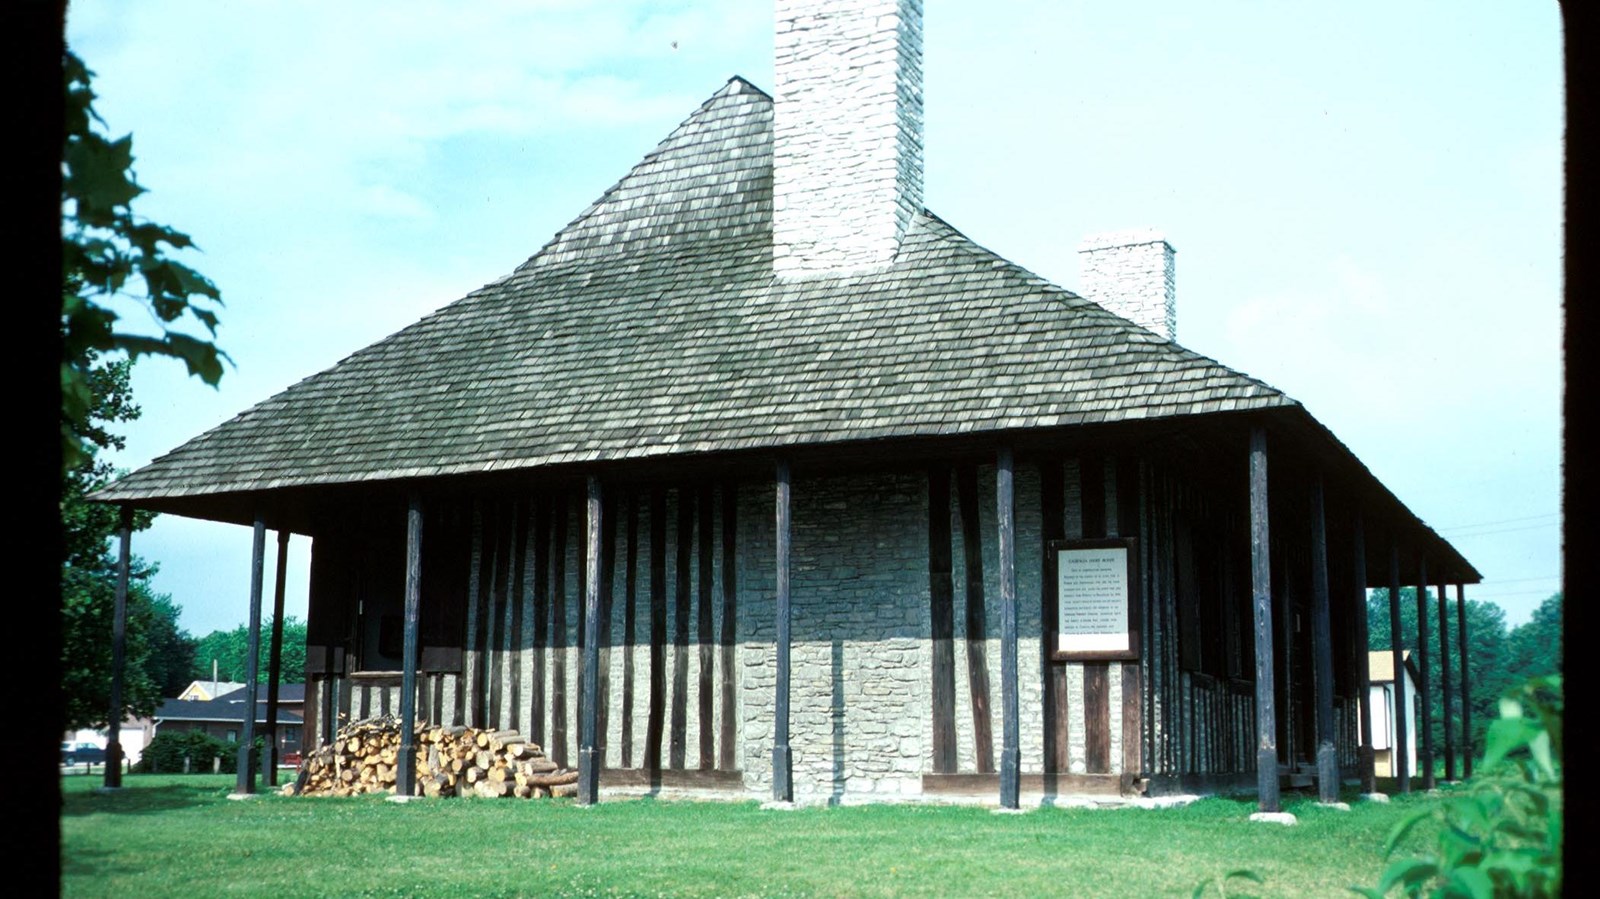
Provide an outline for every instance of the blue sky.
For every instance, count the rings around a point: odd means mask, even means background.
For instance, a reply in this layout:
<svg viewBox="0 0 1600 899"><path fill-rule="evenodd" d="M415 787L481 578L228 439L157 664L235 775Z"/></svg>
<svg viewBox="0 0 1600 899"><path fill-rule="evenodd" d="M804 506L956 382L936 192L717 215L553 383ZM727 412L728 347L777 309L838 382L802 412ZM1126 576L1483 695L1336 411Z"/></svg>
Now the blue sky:
<svg viewBox="0 0 1600 899"><path fill-rule="evenodd" d="M928 4L925 23L926 205L978 242L1070 289L1077 284L1076 243L1090 231L1157 226L1177 249L1178 340L1290 393L1333 430L1411 509L1453 542L1486 577L1467 595L1501 602L1514 624L1560 584L1562 86L1560 16L1555 2L1109 3L950 0ZM772 88L771 5L760 0L697 2L253 3L75 0L68 10L68 42L97 74L98 108L115 134L133 132L142 215L190 232L202 249L191 261L220 285L226 302L219 342L236 363L216 391L158 360L135 367L134 394L144 409L117 464L133 468L515 267L539 248L733 74ZM164 516L134 546L162 568L155 585L184 607L183 624L196 635L239 624L247 613L249 530ZM308 541L292 540L288 612L304 617Z"/></svg>

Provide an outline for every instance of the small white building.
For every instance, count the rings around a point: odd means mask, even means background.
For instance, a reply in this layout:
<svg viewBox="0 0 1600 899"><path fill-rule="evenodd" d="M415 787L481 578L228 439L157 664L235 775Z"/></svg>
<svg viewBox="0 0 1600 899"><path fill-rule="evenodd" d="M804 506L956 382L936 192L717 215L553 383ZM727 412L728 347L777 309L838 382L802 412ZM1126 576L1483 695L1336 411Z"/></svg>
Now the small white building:
<svg viewBox="0 0 1600 899"><path fill-rule="evenodd" d="M1376 777L1394 777L1393 752L1396 729L1395 670L1392 651L1369 651L1368 659L1373 725L1372 746L1374 750L1374 771ZM1416 746L1420 720L1421 701L1416 686L1417 674L1410 650L1402 653L1404 685L1404 694L1410 709L1405 736L1406 746L1407 770L1414 775L1418 772Z"/></svg>
<svg viewBox="0 0 1600 899"><path fill-rule="evenodd" d="M153 736L154 728L150 719L129 717L121 724L120 739L123 755L129 764L136 764L140 761L143 749ZM108 744L108 731L104 729L86 729L63 732L61 739L63 743L91 743L104 750Z"/></svg>

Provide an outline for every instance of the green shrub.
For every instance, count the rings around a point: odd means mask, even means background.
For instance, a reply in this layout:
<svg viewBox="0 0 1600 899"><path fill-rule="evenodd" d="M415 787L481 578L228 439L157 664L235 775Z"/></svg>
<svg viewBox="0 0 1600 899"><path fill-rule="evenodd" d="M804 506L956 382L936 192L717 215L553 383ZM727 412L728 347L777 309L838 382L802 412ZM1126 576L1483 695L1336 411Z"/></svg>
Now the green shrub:
<svg viewBox="0 0 1600 899"><path fill-rule="evenodd" d="M1536 678L1508 692L1500 701L1500 717L1487 729L1485 761L1462 793L1401 820L1389 836L1385 852L1390 856L1416 825L1432 819L1439 830L1435 849L1424 857L1400 858L1389 865L1376 888L1351 887L1356 893L1379 899L1398 887L1406 897L1541 897L1561 895L1562 833L1562 738L1563 696L1561 675Z"/></svg>
<svg viewBox="0 0 1600 899"><path fill-rule="evenodd" d="M135 770L144 773L182 773L185 769L185 759L189 760L191 773L212 773L213 759L225 755L225 748L232 745L200 731L162 731L155 736L142 752L140 761Z"/></svg>

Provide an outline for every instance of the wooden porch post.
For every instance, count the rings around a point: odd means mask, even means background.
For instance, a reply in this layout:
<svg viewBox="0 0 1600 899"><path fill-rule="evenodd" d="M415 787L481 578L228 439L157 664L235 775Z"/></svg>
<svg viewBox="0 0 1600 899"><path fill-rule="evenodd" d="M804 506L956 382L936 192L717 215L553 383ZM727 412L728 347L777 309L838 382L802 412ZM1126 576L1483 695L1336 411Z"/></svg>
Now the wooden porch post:
<svg viewBox="0 0 1600 899"><path fill-rule="evenodd" d="M1338 801L1339 767L1334 740L1335 734L1333 715L1333 668L1323 479L1319 473L1313 480L1311 503L1312 608L1313 653L1317 727L1317 747L1316 754L1319 799L1327 804Z"/></svg>
<svg viewBox="0 0 1600 899"><path fill-rule="evenodd" d="M1408 699L1405 694L1402 629L1400 610L1400 582L1398 542L1391 536L1390 553L1389 602L1390 608L1393 693L1390 773L1397 781L1398 791L1410 793L1410 777L1408 753L1410 712Z"/></svg>
<svg viewBox="0 0 1600 899"><path fill-rule="evenodd" d="M1019 715L1017 685L1018 675L1014 522L1013 455L1010 447L1001 447L997 457L997 506L1001 608L1002 749L1000 771L1000 804L1002 808L1017 809L1019 804Z"/></svg>
<svg viewBox="0 0 1600 899"><path fill-rule="evenodd" d="M1438 597L1437 605L1441 676L1440 689L1445 761L1445 780L1452 781L1456 780L1455 748L1451 722L1452 718L1451 709L1452 697L1446 586L1441 575L1437 588Z"/></svg>
<svg viewBox="0 0 1600 899"><path fill-rule="evenodd" d="M791 632L790 627L790 470L787 461L779 461L776 470L776 672L773 766L773 800L781 802L793 801L792 762L789 741L790 655Z"/></svg>
<svg viewBox="0 0 1600 899"><path fill-rule="evenodd" d="M1371 698L1371 686L1369 662L1370 638L1368 613L1364 526L1362 515L1357 510L1353 525L1353 551L1355 616L1357 681L1358 685L1361 744L1359 748L1358 762L1362 793L1370 794L1376 791L1374 761L1373 736L1374 719Z"/></svg>
<svg viewBox="0 0 1600 899"><path fill-rule="evenodd" d="M598 801L599 770L603 760L597 755L595 747L599 721L599 664L600 626L602 491L598 476L590 475L587 480L587 538L584 629L582 653L583 676L580 684L579 711L580 715L578 805L592 805Z"/></svg>
<svg viewBox="0 0 1600 899"><path fill-rule="evenodd" d="M240 743L237 755L237 773L235 793L248 794L255 792L255 772L257 760L253 745L255 733L256 705L259 670L260 627L265 537L265 524L262 512L258 509L254 516L249 606L244 709Z"/></svg>
<svg viewBox="0 0 1600 899"><path fill-rule="evenodd" d="M1279 812L1279 787L1273 653L1273 621L1269 540L1267 464L1265 431L1256 425L1249 433L1249 490L1251 545L1251 567L1255 636L1255 672L1257 719L1257 762L1259 811L1272 813Z"/></svg>
<svg viewBox="0 0 1600 899"><path fill-rule="evenodd" d="M1456 583L1458 639L1461 689L1462 722L1463 778L1470 780L1472 776L1472 771L1474 748L1472 743L1470 682L1468 675L1468 628L1463 583Z"/></svg>
<svg viewBox="0 0 1600 899"><path fill-rule="evenodd" d="M402 663L400 742L396 763L396 794L400 796L416 796L416 744L415 733L420 591L420 550L423 522L423 510L420 496L414 489L408 498Z"/></svg>
<svg viewBox="0 0 1600 899"><path fill-rule="evenodd" d="M1436 785L1433 762L1431 693L1430 686L1428 606L1427 599L1427 570L1425 557L1419 557L1419 569L1416 602L1419 681L1418 690L1421 705L1420 752L1418 763L1424 789L1433 789Z"/></svg>
<svg viewBox="0 0 1600 899"><path fill-rule="evenodd" d="M124 505L120 507L118 536L119 546L117 580L115 589L112 643L113 653L107 748L102 782L106 788L119 788L122 784L122 763L123 755L120 740L120 726L123 718L122 697L126 663L126 612L131 560L131 545L132 507Z"/></svg>
<svg viewBox="0 0 1600 899"><path fill-rule="evenodd" d="M281 665L287 558L290 533L281 527L278 533L274 595L273 625L270 640L265 728L268 740L265 762L264 781L268 787L277 786L278 742L277 722Z"/></svg>

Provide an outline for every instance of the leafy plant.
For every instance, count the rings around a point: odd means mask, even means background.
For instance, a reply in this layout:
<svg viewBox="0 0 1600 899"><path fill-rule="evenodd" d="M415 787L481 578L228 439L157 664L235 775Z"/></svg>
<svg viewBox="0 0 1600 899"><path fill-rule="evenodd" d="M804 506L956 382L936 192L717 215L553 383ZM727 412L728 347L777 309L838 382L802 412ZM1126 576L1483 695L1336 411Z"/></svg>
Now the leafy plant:
<svg viewBox="0 0 1600 899"><path fill-rule="evenodd" d="M1264 877L1251 870L1245 869L1236 869L1228 872L1220 876L1208 878L1197 884L1192 893L1192 899L1202 899L1209 888L1214 886L1218 895L1224 899L1229 895L1227 888L1227 881L1236 878L1246 880L1260 885L1265 883Z"/></svg>
<svg viewBox="0 0 1600 899"><path fill-rule="evenodd" d="M181 231L134 216L130 203L145 190L133 177L132 136L113 139L100 130L105 124L93 107L92 72L69 50L63 58L65 118L61 180L63 288L61 314L63 353L61 364L63 469L80 466L92 452L86 444L93 439L91 375L96 354L122 352L130 360L146 354L182 359L191 374L215 387L228 357L214 345L221 297L217 286L171 254L195 247L191 238ZM136 331L123 328L115 301L147 313ZM206 339L178 329L179 325L204 328Z"/></svg>
<svg viewBox="0 0 1600 899"><path fill-rule="evenodd" d="M1356 893L1380 899L1399 887L1402 895L1416 897L1540 897L1561 895L1562 845L1562 740L1563 696L1561 675L1534 678L1506 693L1500 701L1499 718L1488 728L1484 763L1464 792L1400 820L1390 834L1384 851L1390 857L1419 824L1431 820L1439 829L1435 849L1427 856L1396 859L1387 867L1376 888L1350 887Z"/></svg>

